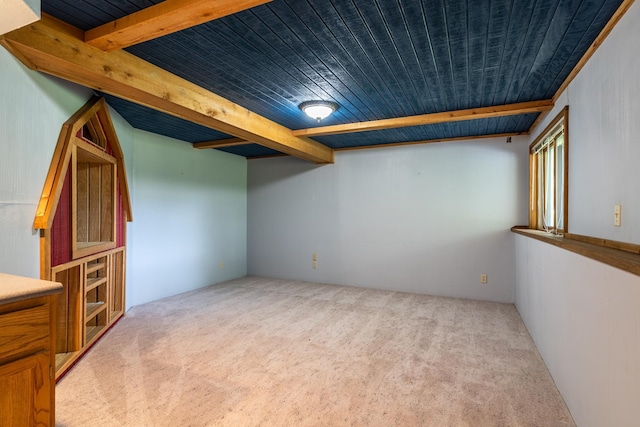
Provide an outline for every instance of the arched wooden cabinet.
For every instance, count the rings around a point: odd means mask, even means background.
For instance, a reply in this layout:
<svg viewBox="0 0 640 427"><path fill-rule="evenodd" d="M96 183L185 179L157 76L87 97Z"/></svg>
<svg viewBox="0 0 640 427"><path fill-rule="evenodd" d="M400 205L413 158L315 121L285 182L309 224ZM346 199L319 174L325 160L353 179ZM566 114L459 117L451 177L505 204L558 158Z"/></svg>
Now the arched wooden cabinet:
<svg viewBox="0 0 640 427"><path fill-rule="evenodd" d="M126 222L132 220L127 182L122 151L111 120L106 103L103 98L94 97L68 120L62 127L34 221L34 228L40 229L41 251L41 278L62 283L63 289L56 306L56 378L60 377L108 328L125 313L125 276Z"/></svg>

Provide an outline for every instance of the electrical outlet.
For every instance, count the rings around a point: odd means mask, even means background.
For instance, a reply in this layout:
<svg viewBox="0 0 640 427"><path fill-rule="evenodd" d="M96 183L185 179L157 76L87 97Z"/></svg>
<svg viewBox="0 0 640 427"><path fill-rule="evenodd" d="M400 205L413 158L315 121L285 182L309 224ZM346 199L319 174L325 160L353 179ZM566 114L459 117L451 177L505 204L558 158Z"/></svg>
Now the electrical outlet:
<svg viewBox="0 0 640 427"><path fill-rule="evenodd" d="M313 261L312 264L313 269L317 269L317 261Z"/></svg>
<svg viewBox="0 0 640 427"><path fill-rule="evenodd" d="M484 284L486 284L488 280L487 275L485 274L481 274L480 277L480 282Z"/></svg>
<svg viewBox="0 0 640 427"><path fill-rule="evenodd" d="M619 227L621 227L621 205L615 205L614 208L614 226Z"/></svg>
<svg viewBox="0 0 640 427"><path fill-rule="evenodd" d="M220 262L220 267L219 265L220 270L223 270L225 265L224 262Z"/></svg>
<svg viewBox="0 0 640 427"><path fill-rule="evenodd" d="M312 255L312 261L317 261L317 255L318 254L314 253Z"/></svg>

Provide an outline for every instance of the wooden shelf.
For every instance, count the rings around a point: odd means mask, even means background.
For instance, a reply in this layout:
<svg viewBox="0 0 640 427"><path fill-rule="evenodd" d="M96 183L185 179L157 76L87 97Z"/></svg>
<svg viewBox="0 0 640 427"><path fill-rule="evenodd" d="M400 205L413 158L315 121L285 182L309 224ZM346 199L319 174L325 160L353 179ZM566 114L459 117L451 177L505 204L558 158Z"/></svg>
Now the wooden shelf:
<svg viewBox="0 0 640 427"><path fill-rule="evenodd" d="M57 353L55 357L56 361L56 365L55 366L56 372L60 372L66 370L66 368L72 364L79 352L69 352L65 353Z"/></svg>
<svg viewBox="0 0 640 427"><path fill-rule="evenodd" d="M111 243L109 242L102 242L99 241L95 242L77 242L77 248L79 249L83 249L92 248L97 246L102 245L106 243Z"/></svg>
<svg viewBox="0 0 640 427"><path fill-rule="evenodd" d="M101 325L97 326L90 326L86 327L86 342L88 346L94 338L95 339L98 336L100 332L106 328L106 325Z"/></svg>
<svg viewBox="0 0 640 427"><path fill-rule="evenodd" d="M106 267L106 261L104 261L100 262L96 260L97 261L92 261L87 263L86 273L87 275L102 269ZM103 258L98 258L101 259Z"/></svg>
<svg viewBox="0 0 640 427"><path fill-rule="evenodd" d="M107 277L98 277L94 278L88 278L87 281L86 285L85 292L88 292L103 284L106 284L107 280Z"/></svg>
<svg viewBox="0 0 640 427"><path fill-rule="evenodd" d="M511 229L512 232L544 242L578 254L595 260L630 273L640 276L640 246L626 243L611 241L585 236L571 234L559 235L554 235L543 231L530 229L524 227L516 226Z"/></svg>
<svg viewBox="0 0 640 427"><path fill-rule="evenodd" d="M101 301L101 302L90 303L86 303L85 321L88 321L95 317L95 316L107 307L106 303Z"/></svg>

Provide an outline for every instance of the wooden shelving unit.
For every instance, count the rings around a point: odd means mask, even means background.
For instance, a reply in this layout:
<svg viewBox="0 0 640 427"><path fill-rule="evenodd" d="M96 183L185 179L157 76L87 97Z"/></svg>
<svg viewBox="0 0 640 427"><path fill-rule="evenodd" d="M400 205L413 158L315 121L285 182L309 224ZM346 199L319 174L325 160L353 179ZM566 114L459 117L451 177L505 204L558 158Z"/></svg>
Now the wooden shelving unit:
<svg viewBox="0 0 640 427"><path fill-rule="evenodd" d="M34 228L40 230L41 268L40 273L42 279L55 281L63 284L63 291L56 304L55 344L56 380L125 313L125 271L126 221L132 221L131 207L123 154L104 98L94 97L63 124L44 185L34 222Z"/></svg>
<svg viewBox="0 0 640 427"><path fill-rule="evenodd" d="M51 276L63 284L63 293L60 299L65 299L58 304L58 314L65 317L57 322L56 371L58 377L94 342L116 321L124 314L124 272L125 248L117 248L108 251L78 259L53 268Z"/></svg>

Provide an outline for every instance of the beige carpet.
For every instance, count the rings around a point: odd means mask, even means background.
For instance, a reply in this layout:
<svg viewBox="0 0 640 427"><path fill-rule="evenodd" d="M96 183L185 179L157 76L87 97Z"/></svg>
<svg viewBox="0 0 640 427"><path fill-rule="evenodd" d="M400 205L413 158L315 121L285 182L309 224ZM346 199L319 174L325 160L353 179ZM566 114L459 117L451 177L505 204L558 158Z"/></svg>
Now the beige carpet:
<svg viewBox="0 0 640 427"><path fill-rule="evenodd" d="M568 426L575 425L545 366L513 305L308 283L246 277L133 308L57 386L57 426L506 426Z"/></svg>

